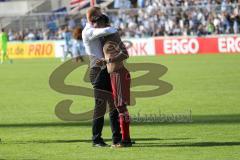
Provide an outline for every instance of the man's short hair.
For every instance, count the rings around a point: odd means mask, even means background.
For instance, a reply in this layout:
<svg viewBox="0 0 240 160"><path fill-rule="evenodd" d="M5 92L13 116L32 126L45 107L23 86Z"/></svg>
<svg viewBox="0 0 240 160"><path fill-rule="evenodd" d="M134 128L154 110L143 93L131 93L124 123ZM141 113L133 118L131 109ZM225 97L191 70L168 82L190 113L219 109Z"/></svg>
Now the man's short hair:
<svg viewBox="0 0 240 160"><path fill-rule="evenodd" d="M88 18L90 22L95 21L93 20L97 18L97 11L98 13L101 9L98 7L90 7L87 11L87 18Z"/></svg>

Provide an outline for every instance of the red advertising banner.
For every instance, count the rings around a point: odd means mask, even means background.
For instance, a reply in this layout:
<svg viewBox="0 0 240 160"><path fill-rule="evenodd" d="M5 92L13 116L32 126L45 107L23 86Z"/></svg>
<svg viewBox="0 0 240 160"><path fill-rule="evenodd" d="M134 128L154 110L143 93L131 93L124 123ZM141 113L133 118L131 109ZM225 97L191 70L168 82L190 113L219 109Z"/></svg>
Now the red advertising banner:
<svg viewBox="0 0 240 160"><path fill-rule="evenodd" d="M159 38L155 38L155 51L157 55L172 54L208 54L229 53L240 53L240 37L238 36L221 36L217 37L177 37Z"/></svg>

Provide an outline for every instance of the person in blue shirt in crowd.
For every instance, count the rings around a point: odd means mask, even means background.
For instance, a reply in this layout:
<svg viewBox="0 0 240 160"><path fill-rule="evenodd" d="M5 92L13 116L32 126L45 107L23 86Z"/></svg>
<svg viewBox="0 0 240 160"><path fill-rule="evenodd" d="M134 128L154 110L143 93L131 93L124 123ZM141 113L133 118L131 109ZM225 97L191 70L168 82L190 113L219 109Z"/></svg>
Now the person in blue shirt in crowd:
<svg viewBox="0 0 240 160"><path fill-rule="evenodd" d="M85 50L82 40L82 29L80 27L76 27L73 31L72 49L74 59L77 63L79 61L83 61L83 60L82 56L85 55Z"/></svg>
<svg viewBox="0 0 240 160"><path fill-rule="evenodd" d="M73 58L72 47L72 33L69 29L68 26L65 26L63 33L64 43L65 41L64 48L64 55L63 53L62 61L65 61L66 60L68 55L70 54L71 58Z"/></svg>

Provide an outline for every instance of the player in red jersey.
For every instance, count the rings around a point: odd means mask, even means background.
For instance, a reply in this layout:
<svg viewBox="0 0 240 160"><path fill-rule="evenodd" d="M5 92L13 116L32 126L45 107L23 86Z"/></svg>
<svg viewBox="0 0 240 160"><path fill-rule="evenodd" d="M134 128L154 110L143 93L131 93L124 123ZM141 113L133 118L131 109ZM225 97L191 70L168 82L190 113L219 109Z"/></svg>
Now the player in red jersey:
<svg viewBox="0 0 240 160"><path fill-rule="evenodd" d="M108 72L110 73L113 97L115 105L117 108L119 112L119 117L120 125L122 136L122 140L120 144L117 144L112 147L128 147L132 146L132 142L131 141L129 128L130 122L130 118L129 113L127 107L130 103L130 88L131 78L129 72L125 67L123 63L124 59L125 60L129 57L128 52L120 37L118 33L113 33L115 34L108 35L101 39L103 46L103 50L105 59L100 60L97 62L104 64L106 64ZM110 24L107 16L103 15L103 16L99 17L96 21L95 27L100 28L105 27Z"/></svg>

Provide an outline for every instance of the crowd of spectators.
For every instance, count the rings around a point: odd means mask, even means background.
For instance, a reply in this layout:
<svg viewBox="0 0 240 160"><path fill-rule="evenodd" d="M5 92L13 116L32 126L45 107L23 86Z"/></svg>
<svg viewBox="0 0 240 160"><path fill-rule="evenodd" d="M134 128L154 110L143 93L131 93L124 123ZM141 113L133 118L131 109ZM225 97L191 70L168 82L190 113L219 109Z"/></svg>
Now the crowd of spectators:
<svg viewBox="0 0 240 160"><path fill-rule="evenodd" d="M11 29L8 30L8 34L10 42L11 41L23 41L42 40L60 40L64 39L63 37L66 27L70 30L72 31L77 27L81 26L83 25L78 25L78 23L72 18L67 15L61 15L61 21L58 14L57 16L54 15L50 15L42 18L44 19L47 17L47 20L45 21L43 20L46 25L44 28L46 29L34 29L24 28L23 30L19 31L15 31ZM85 23L86 25L86 20Z"/></svg>
<svg viewBox="0 0 240 160"><path fill-rule="evenodd" d="M240 0L133 0L129 1L124 1L127 4L121 4L122 1L115 1L114 8L126 8L124 9L116 9L107 11L107 14L110 18L113 26L119 28L121 35L125 37L139 37L162 36L184 36L188 35L193 36L199 36L221 34L240 34ZM9 30L9 40L36 40L63 39L62 34L63 31L62 26L57 23L55 19L45 25L47 29L26 29L20 32L16 32ZM86 23L86 18L84 17L77 20L72 18L68 19L67 24L70 29L76 26L80 26L84 27Z"/></svg>
<svg viewBox="0 0 240 160"><path fill-rule="evenodd" d="M135 37L158 36L187 35L193 35L200 36L204 35L221 34L240 34L240 0L138 0L138 7L143 8L143 9L118 10L120 11L116 14L111 12L110 16L113 21L114 26L119 27L122 31L122 35L128 37ZM129 6L136 6L133 3ZM124 6L126 9L128 5Z"/></svg>
<svg viewBox="0 0 240 160"><path fill-rule="evenodd" d="M62 33L60 28L59 31L54 32L49 30L50 29L44 29L46 30L40 29L25 29L22 31L18 31L18 32L10 30L8 31L9 41L22 41L43 40L54 40L63 39L63 37L61 37Z"/></svg>

